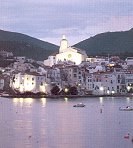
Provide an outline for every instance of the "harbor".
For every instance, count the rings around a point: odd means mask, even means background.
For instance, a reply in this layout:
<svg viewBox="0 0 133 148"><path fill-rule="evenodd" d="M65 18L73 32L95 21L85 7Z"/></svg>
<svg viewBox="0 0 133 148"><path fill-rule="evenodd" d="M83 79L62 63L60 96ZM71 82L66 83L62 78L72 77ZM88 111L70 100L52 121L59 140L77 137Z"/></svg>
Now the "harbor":
<svg viewBox="0 0 133 148"><path fill-rule="evenodd" d="M88 99L83 97L81 98L54 98L56 99L48 98L12 98L0 97L0 131L1 135L0 142L0 147L5 148L22 148L26 147L31 148L46 148L52 147L57 148L61 147L66 148L70 147L79 148L89 147L90 148L98 147L107 148L119 148L117 147L126 148L132 148L133 144L132 140L133 132L132 126L133 120L133 111L120 111L119 107L129 106L133 106L133 97L93 97ZM81 102L86 105L83 107L74 107L72 106Z"/></svg>

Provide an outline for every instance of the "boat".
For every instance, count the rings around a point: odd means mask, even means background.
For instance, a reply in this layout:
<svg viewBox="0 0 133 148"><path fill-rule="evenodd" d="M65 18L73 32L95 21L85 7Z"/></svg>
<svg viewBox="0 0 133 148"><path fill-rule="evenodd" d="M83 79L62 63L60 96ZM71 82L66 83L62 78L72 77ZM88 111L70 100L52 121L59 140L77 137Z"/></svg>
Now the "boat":
<svg viewBox="0 0 133 148"><path fill-rule="evenodd" d="M86 106L82 103L78 103L78 104L72 106L75 107L84 107Z"/></svg>
<svg viewBox="0 0 133 148"><path fill-rule="evenodd" d="M122 111L133 111L133 107L129 106L125 106L127 107L120 107L119 110Z"/></svg>

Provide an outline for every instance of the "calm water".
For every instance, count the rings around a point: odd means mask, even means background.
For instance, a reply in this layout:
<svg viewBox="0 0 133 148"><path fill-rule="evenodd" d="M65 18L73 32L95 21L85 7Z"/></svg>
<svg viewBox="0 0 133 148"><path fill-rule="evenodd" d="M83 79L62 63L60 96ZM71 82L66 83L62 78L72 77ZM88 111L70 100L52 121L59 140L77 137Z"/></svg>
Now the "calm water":
<svg viewBox="0 0 133 148"><path fill-rule="evenodd" d="M119 107L123 106L132 105L133 107L133 98L93 98L65 99L37 99L25 98L27 99L19 98L21 99L15 98L11 99L5 98L0 98L0 148L133 148L133 142L131 141L131 137L133 137L133 111L119 111ZM73 105L78 103L83 102L87 106L84 108L74 108ZM123 137L129 132L130 134L130 138L126 139ZM101 114L100 109L103 109Z"/></svg>

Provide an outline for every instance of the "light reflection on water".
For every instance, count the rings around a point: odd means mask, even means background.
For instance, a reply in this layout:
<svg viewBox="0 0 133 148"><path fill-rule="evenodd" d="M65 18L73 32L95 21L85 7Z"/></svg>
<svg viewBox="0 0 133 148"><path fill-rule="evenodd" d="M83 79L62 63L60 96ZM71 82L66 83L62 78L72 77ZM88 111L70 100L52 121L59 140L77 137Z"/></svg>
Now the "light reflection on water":
<svg viewBox="0 0 133 148"><path fill-rule="evenodd" d="M47 104L46 99L47 98L41 98L42 103L42 107L46 107L46 102Z"/></svg>
<svg viewBox="0 0 133 148"><path fill-rule="evenodd" d="M49 99L43 98L39 99L25 98L16 98L10 99L4 98L0 98L0 148L71 148L109 148L132 148L133 144L131 141L131 137L128 139L124 139L124 135L129 132L132 137L133 135L133 112L123 112L119 111L119 107L129 105L133 106L133 98L107 98L102 97L98 98L84 98L70 99L66 98L58 99ZM82 102L87 106L84 108L73 108L73 105L78 103ZM99 111L102 107L102 112Z"/></svg>

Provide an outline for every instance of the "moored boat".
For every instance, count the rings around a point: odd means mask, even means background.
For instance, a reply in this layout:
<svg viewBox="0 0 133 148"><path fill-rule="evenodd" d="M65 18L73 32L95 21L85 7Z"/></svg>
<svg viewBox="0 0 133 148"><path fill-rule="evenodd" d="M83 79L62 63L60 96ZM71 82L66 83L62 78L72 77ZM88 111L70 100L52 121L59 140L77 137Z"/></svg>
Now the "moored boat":
<svg viewBox="0 0 133 148"><path fill-rule="evenodd" d="M129 106L125 106L127 107L120 107L119 110L122 111L133 111L133 107Z"/></svg>
<svg viewBox="0 0 133 148"><path fill-rule="evenodd" d="M86 106L82 103L78 103L78 104L72 106L75 107L84 107Z"/></svg>

